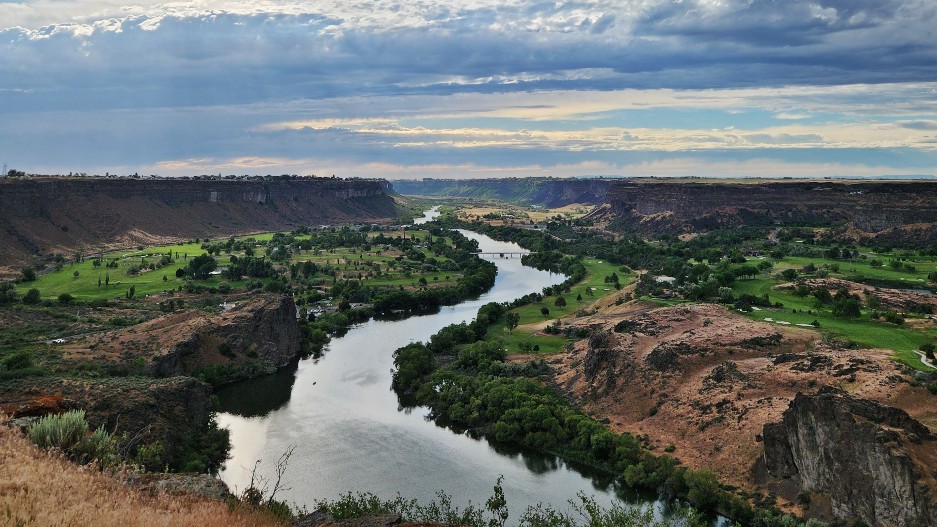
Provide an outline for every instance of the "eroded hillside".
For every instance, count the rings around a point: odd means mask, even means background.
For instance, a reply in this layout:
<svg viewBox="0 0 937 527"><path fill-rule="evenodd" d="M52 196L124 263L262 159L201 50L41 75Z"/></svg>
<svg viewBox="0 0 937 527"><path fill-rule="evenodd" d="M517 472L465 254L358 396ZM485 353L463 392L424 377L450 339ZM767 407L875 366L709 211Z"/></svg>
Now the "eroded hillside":
<svg viewBox="0 0 937 527"><path fill-rule="evenodd" d="M215 237L261 231L286 230L305 225L387 221L398 213L393 197L388 195L386 182L375 180L350 180L315 178L244 180L38 178L25 180L6 179L0 182L0 247L0 266L18 265L31 257L57 253L71 257L77 251L89 253L105 248L123 245L144 245L176 239L208 236Z"/></svg>

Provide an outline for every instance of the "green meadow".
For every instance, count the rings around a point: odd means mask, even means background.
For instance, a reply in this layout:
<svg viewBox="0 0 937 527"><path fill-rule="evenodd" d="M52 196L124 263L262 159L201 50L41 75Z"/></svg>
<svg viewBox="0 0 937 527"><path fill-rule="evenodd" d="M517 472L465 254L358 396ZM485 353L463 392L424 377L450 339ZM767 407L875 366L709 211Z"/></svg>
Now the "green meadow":
<svg viewBox="0 0 937 527"><path fill-rule="evenodd" d="M89 255L82 261L61 264L61 268L38 276L36 281L17 283L17 294L23 295L31 288L39 289L42 299L56 299L59 295L68 294L78 301L124 298L133 285L135 298L177 289L185 284L188 279L176 277L176 270L186 267L189 259L206 253L199 243L185 243L155 246L141 249L104 253L99 265L95 265L96 258ZM457 282L461 275L459 271L428 271L404 269L398 260L401 253L372 246L369 251L353 247L308 250L294 253L288 263L311 261L334 272L337 279L359 279L372 286L419 287L421 278L425 279L428 287L450 285ZM218 286L226 282L233 288L245 285L247 280L228 281L216 275L196 282L207 287ZM274 233L264 233L236 239L258 241L254 254L263 255L266 248L262 245L273 238ZM215 255L219 269L229 265L232 256L243 257L243 252ZM142 270L143 266L160 261L167 254L172 260L155 270ZM435 256L425 247L423 252L427 259L433 258L439 266L449 259ZM425 239L429 231L408 231L407 237L418 236ZM402 236L403 232L384 232L385 236ZM297 236L296 240L308 240L310 236ZM117 267L106 267L115 261Z"/></svg>
<svg viewBox="0 0 937 527"><path fill-rule="evenodd" d="M888 268L888 256L881 258L886 264L882 267L872 267L867 260L846 261L821 258L787 257L775 263L774 269L762 273L754 278L739 278L732 287L734 295L749 294L759 297L767 294L772 303L781 302L784 308L763 308L744 314L752 319L762 321L768 317L774 322L784 322L814 329L831 338L854 342L862 346L895 350L895 359L917 369L928 370L913 351L937 338L937 328L912 328L910 322L922 316L908 313L904 315L907 320L905 324L897 325L887 322L883 319L875 320L870 318L871 310L863 306L860 318L834 316L829 306L818 306L813 296L799 297L790 290L774 289L783 281L773 277L785 269L795 269L799 271L805 266L812 263L819 268L838 266L839 272L830 272L828 277L854 280L863 278L901 282L923 286L928 274L937 266L933 258L910 259L906 262L914 266L916 271L899 271ZM813 321L819 322L819 327L813 328Z"/></svg>
<svg viewBox="0 0 937 527"><path fill-rule="evenodd" d="M622 272L617 265L592 258L585 258L583 262L588 272L584 279L571 287L569 293L556 294L546 297L542 301L516 308L511 311L520 315L519 326L510 333L503 321L492 326L487 334L486 340L501 339L509 353L528 352L520 346L529 347L538 346L541 354L557 353L563 349L566 344L575 340L558 335L549 335L539 334L540 330L532 331L524 325L551 323L557 319L571 316L582 310L589 309L593 303L617 291L612 283L605 283L604 277L617 273L622 288L635 280L635 274ZM560 295L566 300L566 307L559 307L554 304ZM547 315L542 314L541 309L545 307L550 311ZM582 301L577 300L578 295L582 295Z"/></svg>

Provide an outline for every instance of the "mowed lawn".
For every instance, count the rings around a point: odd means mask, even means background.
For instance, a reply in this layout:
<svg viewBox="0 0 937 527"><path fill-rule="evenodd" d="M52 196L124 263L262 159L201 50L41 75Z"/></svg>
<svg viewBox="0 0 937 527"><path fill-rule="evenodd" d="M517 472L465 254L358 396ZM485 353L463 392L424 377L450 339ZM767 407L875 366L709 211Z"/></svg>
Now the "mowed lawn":
<svg viewBox="0 0 937 527"><path fill-rule="evenodd" d="M896 270L889 266L889 261L895 259L896 255L875 255L865 259L849 260L839 260L823 258L801 257L788 256L775 263L775 272L790 268L798 270L811 263L819 267L826 265L839 267L839 273L831 273L831 276L846 278L851 277L863 277L875 280L883 280L899 282L906 282L910 285L918 284L923 287L928 283L927 278L928 274L937 271L937 258L931 257L909 257L900 263L914 266L915 271ZM879 260L883 265L878 268L871 265L872 260ZM758 264L754 259L750 264Z"/></svg>
<svg viewBox="0 0 937 527"><path fill-rule="evenodd" d="M185 279L175 277L176 270L187 266L188 259L206 253L196 244L181 244L176 246L163 246L141 251L114 253L107 253L101 266L94 266L92 258L79 263L66 263L61 270L50 272L39 276L35 282L20 283L17 287L19 294L24 294L28 289L35 288L39 290L43 298L55 298L64 293L68 293L78 300L89 300L123 298L133 285L136 297L172 290L185 283ZM142 271L136 274L128 273L132 266L159 261L161 256L173 250L173 262L165 265L159 269ZM224 281L219 277L214 276L198 282L207 286L217 285ZM230 259L229 255L222 255L216 258L220 267L228 264ZM115 259L119 262L117 268L107 268L105 264ZM237 286L241 282L232 282L231 286ZM178 248L179 258L174 258Z"/></svg>
<svg viewBox="0 0 937 527"><path fill-rule="evenodd" d="M619 266L601 260L586 258L583 262L587 270L587 276L581 281L570 288L570 292L546 297L540 302L516 308L512 311L520 315L519 327L510 333L503 321L492 326L489 330L486 340L502 339L509 353L528 352L520 346L539 346L538 353L545 354L556 353L562 350L566 344L575 340L561 336L538 334L547 325L558 319L574 315L581 310L590 310L593 303L617 291L612 283L605 283L604 278L616 273L623 288L635 280L634 273L627 273L619 270ZM566 300L566 307L559 307L554 304L560 295ZM541 311L545 306L550 313L544 316ZM578 295L582 295L582 301L577 300Z"/></svg>
<svg viewBox="0 0 937 527"><path fill-rule="evenodd" d="M136 297L174 290L185 284L186 278L176 278L176 271L186 266L189 259L206 253L199 243L179 243L181 244L155 246L142 249L105 253L100 266L95 266L91 256L79 263L65 263L61 269L40 275L35 281L16 284L20 295L33 288L39 289L42 299L54 299L65 292L82 301L124 298L132 285ZM373 247L370 251L344 247L333 249L310 250L295 253L289 262L313 261L321 267L328 266L336 270L338 279L361 279L369 285L412 288L419 286L419 278L425 278L429 287L455 284L461 276L460 271L405 271L397 265L398 251ZM159 261L165 255L170 255L173 261L155 270L147 270L134 274L129 272L132 267ZM273 239L274 233L263 233L236 239L241 240L253 239L258 242L254 253L259 256L265 254L266 247L258 244ZM208 287L217 286L226 281L234 288L245 285L246 280L232 282L215 275L197 283ZM229 264L232 254L223 253L215 257L221 269ZM427 249L421 250L427 258L435 258L438 265L449 259L435 256ZM428 231L407 231L407 236L420 235L424 240ZM402 236L403 232L389 232L384 235L392 238ZM119 267L106 267L107 263L116 260ZM308 240L310 236L296 236L297 240ZM330 281L330 277L322 276L323 281ZM219 239L211 243L223 242L227 239ZM234 256L244 256L239 251Z"/></svg>
<svg viewBox="0 0 937 527"><path fill-rule="evenodd" d="M800 324L809 325L816 321L820 324L816 330L836 338L850 340L865 346L895 350L895 359L918 369L927 369L912 351L937 337L937 329L922 330L909 328L907 323L901 327L881 320L873 320L869 318L870 310L863 308L861 317L854 319L833 316L827 308L817 310L813 296L799 297L787 291L773 289L780 282L765 276L761 276L751 279L739 279L732 289L736 295L748 293L759 297L767 293L772 303L781 302L784 308L764 308L744 314L750 318L761 321L770 317L774 322L783 321L793 325Z"/></svg>

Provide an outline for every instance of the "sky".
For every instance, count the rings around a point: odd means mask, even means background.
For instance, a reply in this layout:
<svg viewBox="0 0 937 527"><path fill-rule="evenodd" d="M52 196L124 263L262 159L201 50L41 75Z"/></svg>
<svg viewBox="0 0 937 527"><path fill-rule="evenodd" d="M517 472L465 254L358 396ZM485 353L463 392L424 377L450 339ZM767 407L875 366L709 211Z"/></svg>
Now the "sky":
<svg viewBox="0 0 937 527"><path fill-rule="evenodd" d="M187 0L122 2L118 0L0 0L0 163L29 173L156 174L163 176L270 174L400 178L446 177L603 176L800 177L912 175L937 176L937 0L622 0L562 1L478 0Z"/></svg>

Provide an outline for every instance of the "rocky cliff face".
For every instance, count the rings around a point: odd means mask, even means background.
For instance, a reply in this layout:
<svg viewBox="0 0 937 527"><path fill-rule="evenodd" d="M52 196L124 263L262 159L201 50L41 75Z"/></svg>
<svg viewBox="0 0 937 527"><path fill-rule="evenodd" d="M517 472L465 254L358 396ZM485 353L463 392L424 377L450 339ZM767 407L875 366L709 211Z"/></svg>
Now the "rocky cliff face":
<svg viewBox="0 0 937 527"><path fill-rule="evenodd" d="M760 183L625 181L616 182L609 187L604 206L595 212L594 217L618 222L619 227L645 233L668 233L695 232L747 224L769 224L791 222L814 224L832 224L845 226L856 234L909 241L931 242L937 239L937 182L783 182Z"/></svg>
<svg viewBox="0 0 937 527"><path fill-rule="evenodd" d="M0 244L6 249L0 253L0 266L20 263L30 256L55 252L70 254L78 250L93 251L107 245L146 243L181 237L224 236L264 230L276 230L340 222L374 222L386 220L396 215L396 204L386 192L389 188L386 181L313 178L256 181L226 180L160 180L42 178L26 180L3 179L0 183Z"/></svg>
<svg viewBox="0 0 937 527"><path fill-rule="evenodd" d="M125 433L139 445L158 440L165 445L169 454L173 455L176 446L184 443L189 433L205 425L209 420L211 390L208 385L188 377L153 379L128 377L95 379L63 378L36 378L5 382L0 389L0 411L16 417L57 413L74 409L84 409L91 427L105 426L108 431L119 434Z"/></svg>
<svg viewBox="0 0 937 527"><path fill-rule="evenodd" d="M781 422L764 425L765 466L771 475L782 480L794 480L803 489L829 499L832 515L837 518L862 520L873 526L912 526L937 525L937 501L935 495L934 457L937 452L937 440L929 430L902 410L851 396L844 392L827 387L815 395L799 395L792 401Z"/></svg>
<svg viewBox="0 0 937 527"><path fill-rule="evenodd" d="M94 344L95 353L104 353L112 341L124 351L134 350L133 354L146 358L152 357L152 373L158 376L193 374L206 367L225 366L234 378L246 378L285 366L301 354L299 327L296 322L296 305L288 295L260 295L237 303L233 308L217 315L207 316L197 312L186 312L158 318L136 326L122 338L108 341L112 336L106 336L88 344Z"/></svg>
<svg viewBox="0 0 937 527"><path fill-rule="evenodd" d="M571 204L588 204L595 205L602 202L612 181L599 179L577 179L517 178L454 180L429 178L421 180L398 180L391 183L395 191L405 195L491 199L555 207L560 207Z"/></svg>

